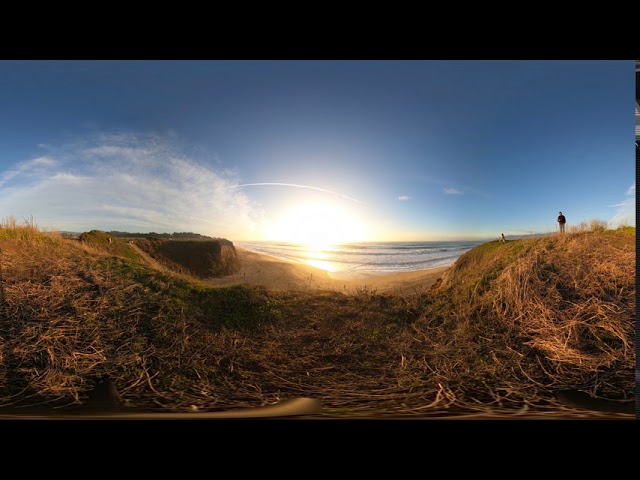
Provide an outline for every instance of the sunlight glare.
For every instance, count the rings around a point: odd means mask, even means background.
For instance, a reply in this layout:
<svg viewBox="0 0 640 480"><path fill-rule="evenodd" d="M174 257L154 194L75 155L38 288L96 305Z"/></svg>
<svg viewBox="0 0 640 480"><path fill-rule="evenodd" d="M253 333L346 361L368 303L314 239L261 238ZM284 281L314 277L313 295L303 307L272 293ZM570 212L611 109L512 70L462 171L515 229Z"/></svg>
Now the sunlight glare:
<svg viewBox="0 0 640 480"><path fill-rule="evenodd" d="M367 236L362 223L354 218L347 210L330 204L316 204L305 204L289 211L267 229L265 239L290 242L305 245L314 250L320 250L330 245L335 245L348 242L365 241Z"/></svg>

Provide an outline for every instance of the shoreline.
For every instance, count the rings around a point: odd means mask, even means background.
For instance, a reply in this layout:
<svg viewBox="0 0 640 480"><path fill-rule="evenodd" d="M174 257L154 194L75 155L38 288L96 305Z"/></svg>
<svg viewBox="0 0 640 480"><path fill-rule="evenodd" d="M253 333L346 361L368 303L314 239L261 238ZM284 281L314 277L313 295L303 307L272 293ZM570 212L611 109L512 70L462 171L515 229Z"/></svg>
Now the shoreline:
<svg viewBox="0 0 640 480"><path fill-rule="evenodd" d="M363 289L374 290L380 293L409 294L417 294L429 289L435 282L450 266L404 272L387 273L369 272L359 272L355 274L333 273L302 263L289 261L274 257L267 254L255 252L236 246L236 251L241 264L240 270L235 274L223 277L206 279L205 283L218 286L227 286L243 284L250 285L261 285L273 290L329 290L347 293L355 293Z"/></svg>

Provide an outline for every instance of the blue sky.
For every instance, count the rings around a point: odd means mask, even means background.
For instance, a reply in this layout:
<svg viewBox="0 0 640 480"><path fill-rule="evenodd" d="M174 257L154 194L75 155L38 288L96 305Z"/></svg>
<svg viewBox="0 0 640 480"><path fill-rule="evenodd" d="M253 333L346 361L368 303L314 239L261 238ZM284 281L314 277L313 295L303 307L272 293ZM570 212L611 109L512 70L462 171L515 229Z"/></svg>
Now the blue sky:
<svg viewBox="0 0 640 480"><path fill-rule="evenodd" d="M343 241L497 238L502 231L506 235L553 231L561 209L570 224L595 218L635 225L635 62L629 61L74 61L0 61L0 217L32 218L40 226L65 230L191 231L238 240L282 240L325 243Z"/></svg>

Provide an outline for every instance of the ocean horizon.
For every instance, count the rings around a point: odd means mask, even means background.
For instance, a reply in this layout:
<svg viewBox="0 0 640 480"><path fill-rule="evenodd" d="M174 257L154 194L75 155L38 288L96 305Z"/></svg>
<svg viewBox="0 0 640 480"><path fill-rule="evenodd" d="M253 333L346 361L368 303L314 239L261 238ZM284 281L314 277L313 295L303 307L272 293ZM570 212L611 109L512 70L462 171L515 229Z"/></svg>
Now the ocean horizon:
<svg viewBox="0 0 640 480"><path fill-rule="evenodd" d="M271 256L282 260L309 265L337 275L351 275L355 273L388 274L450 266L463 254L474 247L491 240L482 240L369 242L351 243L318 247L287 242L267 241L236 241L235 244L247 250Z"/></svg>

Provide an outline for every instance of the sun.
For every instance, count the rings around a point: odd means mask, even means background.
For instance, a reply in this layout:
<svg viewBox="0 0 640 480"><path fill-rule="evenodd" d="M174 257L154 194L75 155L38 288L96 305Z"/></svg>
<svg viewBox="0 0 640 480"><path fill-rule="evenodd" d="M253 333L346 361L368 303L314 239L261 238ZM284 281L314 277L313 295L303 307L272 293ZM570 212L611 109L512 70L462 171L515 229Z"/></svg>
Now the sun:
<svg viewBox="0 0 640 480"><path fill-rule="evenodd" d="M305 245L311 249L321 249L331 245L336 245L344 243L362 241L366 240L367 233L362 223L351 213L345 209L330 204L312 203L292 208L266 229L265 239L283 241Z"/></svg>

